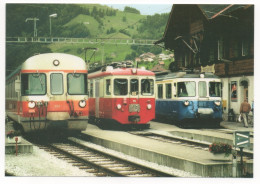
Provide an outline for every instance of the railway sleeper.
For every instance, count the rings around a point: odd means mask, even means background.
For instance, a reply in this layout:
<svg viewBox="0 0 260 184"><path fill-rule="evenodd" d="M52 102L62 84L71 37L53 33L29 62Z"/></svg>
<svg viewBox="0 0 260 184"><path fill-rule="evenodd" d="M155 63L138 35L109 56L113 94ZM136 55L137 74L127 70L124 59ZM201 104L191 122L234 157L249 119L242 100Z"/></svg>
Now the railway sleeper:
<svg viewBox="0 0 260 184"><path fill-rule="evenodd" d="M89 161L97 163L108 161L111 161L111 159L105 158L99 158L95 159L89 159Z"/></svg>
<svg viewBox="0 0 260 184"><path fill-rule="evenodd" d="M126 175L129 177L154 177L155 175L147 173L143 173L145 174L132 174Z"/></svg>
<svg viewBox="0 0 260 184"><path fill-rule="evenodd" d="M132 167L124 166L122 167L112 167L114 168L109 167L111 170L121 172L134 170L134 168Z"/></svg>
<svg viewBox="0 0 260 184"><path fill-rule="evenodd" d="M105 173L100 172L95 174L95 175L99 177L104 177L109 176L109 175Z"/></svg>
<svg viewBox="0 0 260 184"><path fill-rule="evenodd" d="M75 166L84 166L84 164L82 163L75 163L71 165Z"/></svg>
<svg viewBox="0 0 260 184"><path fill-rule="evenodd" d="M79 166L79 169L92 169L92 167L88 166L87 166L83 164L82 166Z"/></svg>
<svg viewBox="0 0 260 184"><path fill-rule="evenodd" d="M110 164L105 164L103 165L107 168L112 168L110 169L116 168L123 167L126 165L120 164L116 164L112 163Z"/></svg>
<svg viewBox="0 0 260 184"><path fill-rule="evenodd" d="M131 169L133 170L123 171L118 171L119 173L128 175L139 174L144 174L145 172L141 170L135 170Z"/></svg>
<svg viewBox="0 0 260 184"><path fill-rule="evenodd" d="M103 166L111 165L116 163L116 161L109 160L107 161L94 162L97 164L99 164Z"/></svg>

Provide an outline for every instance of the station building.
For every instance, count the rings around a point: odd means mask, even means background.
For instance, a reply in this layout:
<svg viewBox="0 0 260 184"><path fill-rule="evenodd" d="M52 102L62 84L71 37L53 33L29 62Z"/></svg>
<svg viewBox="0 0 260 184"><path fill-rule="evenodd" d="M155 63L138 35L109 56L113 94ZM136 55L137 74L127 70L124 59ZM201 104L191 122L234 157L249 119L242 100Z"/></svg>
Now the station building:
<svg viewBox="0 0 260 184"><path fill-rule="evenodd" d="M228 113L233 111L236 117L239 113L240 105L246 98L251 105L254 100L254 5L205 5L183 5L179 4L173 5L163 37L154 43L162 45L166 49L174 51L175 61L174 66L176 70L181 68L192 69L196 69L202 72L212 72L221 78L223 83L223 105L224 119L228 118Z"/></svg>

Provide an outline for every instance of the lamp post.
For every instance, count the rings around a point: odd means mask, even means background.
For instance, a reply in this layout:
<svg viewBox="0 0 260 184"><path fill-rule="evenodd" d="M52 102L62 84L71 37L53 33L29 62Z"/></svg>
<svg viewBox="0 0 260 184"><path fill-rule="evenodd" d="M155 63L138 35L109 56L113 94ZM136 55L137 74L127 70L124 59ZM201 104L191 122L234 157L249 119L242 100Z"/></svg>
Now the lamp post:
<svg viewBox="0 0 260 184"><path fill-rule="evenodd" d="M51 18L53 18L57 17L57 14L56 13L54 14L49 15L50 21L50 38L51 36Z"/></svg>
<svg viewBox="0 0 260 184"><path fill-rule="evenodd" d="M36 21L40 20L37 18L26 18L25 22L30 21L34 21L34 37L37 37L37 34Z"/></svg>

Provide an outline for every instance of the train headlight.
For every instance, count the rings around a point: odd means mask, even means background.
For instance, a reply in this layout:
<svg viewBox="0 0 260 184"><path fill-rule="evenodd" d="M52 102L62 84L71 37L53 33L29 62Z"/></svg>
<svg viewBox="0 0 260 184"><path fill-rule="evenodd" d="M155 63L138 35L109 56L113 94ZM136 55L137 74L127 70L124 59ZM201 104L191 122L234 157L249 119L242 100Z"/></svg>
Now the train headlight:
<svg viewBox="0 0 260 184"><path fill-rule="evenodd" d="M216 101L214 102L216 106L220 106L221 102L220 101Z"/></svg>
<svg viewBox="0 0 260 184"><path fill-rule="evenodd" d="M30 101L29 103L28 101L28 107L32 109L33 108L35 108L36 104L34 101Z"/></svg>
<svg viewBox="0 0 260 184"><path fill-rule="evenodd" d="M189 101L187 100L183 102L185 106L188 106L189 105Z"/></svg>
<svg viewBox="0 0 260 184"><path fill-rule="evenodd" d="M80 100L79 102L79 106L82 108L84 108L86 105L86 101L84 100Z"/></svg>
<svg viewBox="0 0 260 184"><path fill-rule="evenodd" d="M119 111L121 109L121 105L120 104L116 104L118 105L116 106Z"/></svg>
<svg viewBox="0 0 260 184"><path fill-rule="evenodd" d="M54 60L53 63L54 66L58 66L60 63L60 61L58 60Z"/></svg>
<svg viewBox="0 0 260 184"><path fill-rule="evenodd" d="M135 68L133 68L132 71L133 74L136 74L137 73L137 69Z"/></svg>
<svg viewBox="0 0 260 184"><path fill-rule="evenodd" d="M147 108L149 111L152 107L152 105L150 104L149 105L148 103Z"/></svg>

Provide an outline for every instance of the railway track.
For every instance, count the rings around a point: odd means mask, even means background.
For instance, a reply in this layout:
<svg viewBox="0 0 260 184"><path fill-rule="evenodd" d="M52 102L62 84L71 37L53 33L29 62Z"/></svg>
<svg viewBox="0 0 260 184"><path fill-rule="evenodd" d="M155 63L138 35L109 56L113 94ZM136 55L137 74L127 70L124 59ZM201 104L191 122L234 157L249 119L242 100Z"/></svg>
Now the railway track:
<svg viewBox="0 0 260 184"><path fill-rule="evenodd" d="M147 132L138 132L133 131L129 132L128 133L148 138L153 139L164 142L167 142L173 144L178 144L183 146L192 147L195 149L201 149L199 150L209 151L209 145L212 143L208 143L194 140L180 137L174 136L169 136L163 135ZM245 156L249 158L249 159L253 159L253 152L247 151L246 150L243 152L243 156ZM241 152L238 152L238 156L240 153Z"/></svg>
<svg viewBox="0 0 260 184"><path fill-rule="evenodd" d="M100 177L105 176L130 177L161 177L159 176L168 177L174 177L172 175L146 167L131 162L99 151L91 148L84 145L84 146L68 140L68 141L61 143L56 143L45 145L37 145L42 149L50 153L58 158L65 160L75 166L88 172Z"/></svg>

